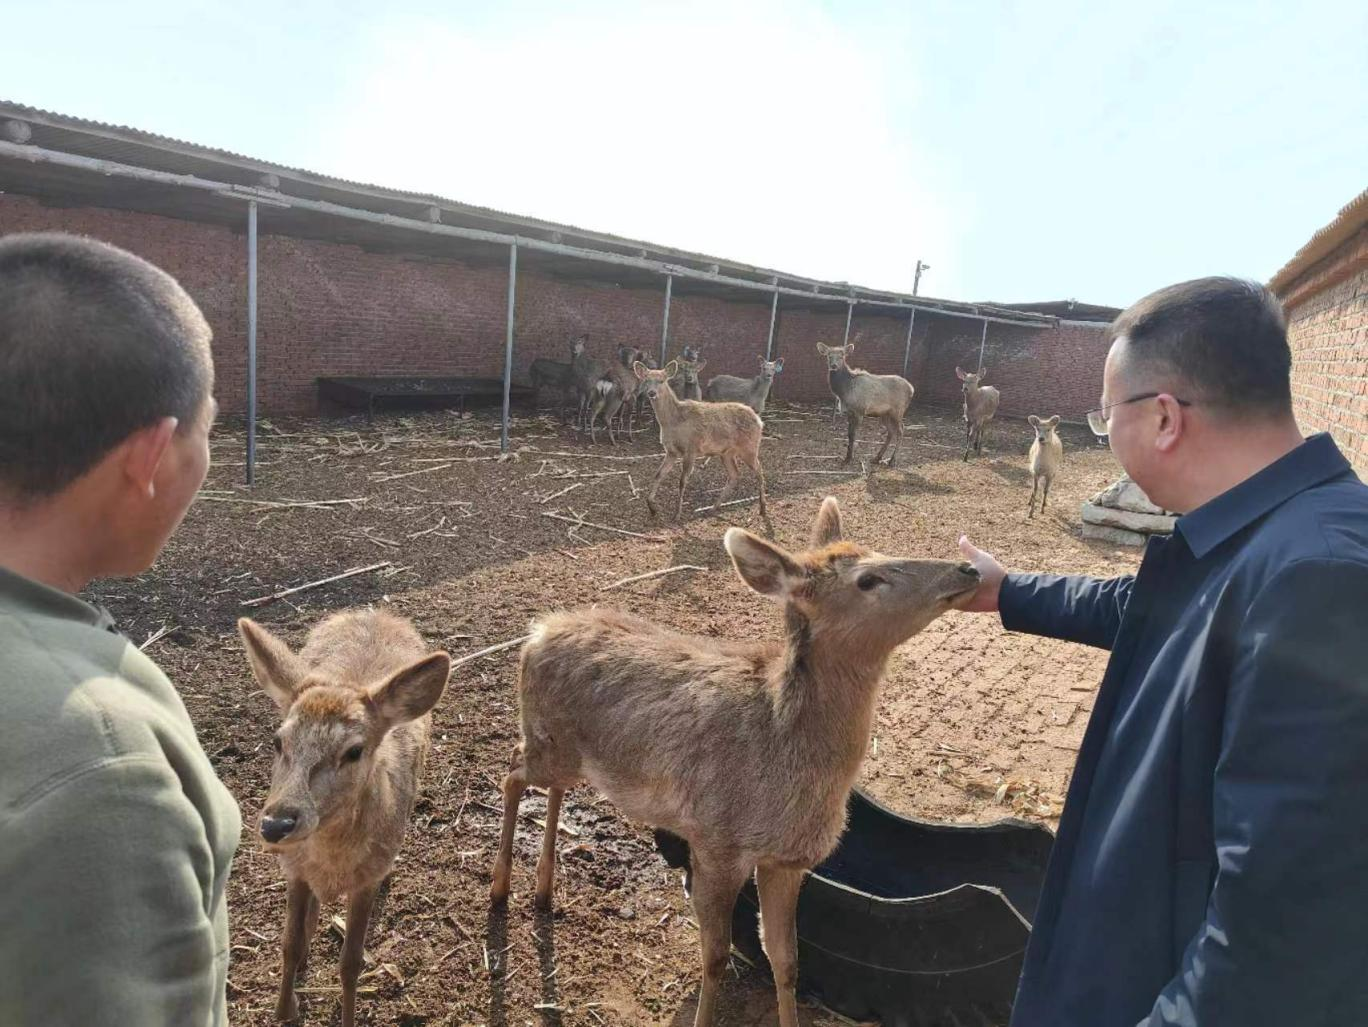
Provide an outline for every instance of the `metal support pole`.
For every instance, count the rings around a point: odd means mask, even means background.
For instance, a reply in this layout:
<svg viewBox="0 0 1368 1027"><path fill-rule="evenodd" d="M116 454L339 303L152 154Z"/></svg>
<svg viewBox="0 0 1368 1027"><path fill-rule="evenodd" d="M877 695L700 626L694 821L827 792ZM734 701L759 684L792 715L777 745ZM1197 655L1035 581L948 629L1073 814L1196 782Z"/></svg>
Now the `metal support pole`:
<svg viewBox="0 0 1368 1027"><path fill-rule="evenodd" d="M777 309L779 294L777 291L773 294L770 320L765 353L765 360L769 362L772 358L772 351L777 315Z"/></svg>
<svg viewBox="0 0 1368 1027"><path fill-rule="evenodd" d="M518 246L515 242L510 245L509 260L505 357L503 380L503 404L500 448L501 452L507 452L509 448L509 436L512 368L513 356L516 279Z"/></svg>
<svg viewBox="0 0 1368 1027"><path fill-rule="evenodd" d="M257 370L256 347L257 317L257 244L258 224L257 202L251 201L248 206L247 253L248 263L247 280L247 433L245 467L245 479L248 486L254 484L254 468L256 444L257 397Z"/></svg>
<svg viewBox="0 0 1368 1027"><path fill-rule="evenodd" d="M983 324L980 351L978 363L978 369L977 373L981 375L983 371L983 366L984 348L986 344L986 337L988 329L988 322L985 318Z"/></svg>
<svg viewBox="0 0 1368 1027"><path fill-rule="evenodd" d="M843 342L843 346L848 344L852 317L854 306L854 300L848 301L847 317L845 326L845 330Z"/></svg>
<svg viewBox="0 0 1368 1027"><path fill-rule="evenodd" d="M662 337L659 363L662 368L665 366L667 353L670 309L671 303L673 275L667 275L663 315Z"/></svg>
<svg viewBox="0 0 1368 1027"><path fill-rule="evenodd" d="M910 358L910 350L915 322L916 310L913 309L909 321L906 340L904 361L902 374L905 379L908 372L908 366Z"/></svg>

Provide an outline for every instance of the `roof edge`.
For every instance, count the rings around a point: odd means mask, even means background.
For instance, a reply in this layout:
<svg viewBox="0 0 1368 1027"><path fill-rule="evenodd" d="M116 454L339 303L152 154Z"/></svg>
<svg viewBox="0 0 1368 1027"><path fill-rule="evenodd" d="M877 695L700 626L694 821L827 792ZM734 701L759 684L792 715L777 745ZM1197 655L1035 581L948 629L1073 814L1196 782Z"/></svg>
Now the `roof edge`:
<svg viewBox="0 0 1368 1027"><path fill-rule="evenodd" d="M1335 219L1315 232L1287 263L1270 278L1267 284L1269 289L1282 298L1292 283L1315 264L1326 257L1368 223L1368 189L1365 189L1341 209Z"/></svg>

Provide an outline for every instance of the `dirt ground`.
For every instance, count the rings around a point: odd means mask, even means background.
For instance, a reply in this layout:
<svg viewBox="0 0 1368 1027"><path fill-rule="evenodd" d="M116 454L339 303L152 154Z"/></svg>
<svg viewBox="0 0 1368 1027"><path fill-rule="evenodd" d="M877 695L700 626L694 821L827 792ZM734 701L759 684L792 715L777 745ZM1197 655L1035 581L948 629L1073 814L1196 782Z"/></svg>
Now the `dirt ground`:
<svg viewBox="0 0 1368 1027"><path fill-rule="evenodd" d="M653 526L637 494L657 468L659 445L652 425L618 448L590 444L549 416L520 416L512 426L514 460L497 459L498 421L487 413L379 414L375 420L278 420L260 429L258 485L244 489L242 429L219 428L206 490L152 573L92 590L136 643L161 633L148 650L179 687L217 771L241 804L245 828L231 883L230 1017L239 1027L270 1024L277 982L285 887L275 860L261 851L252 829L267 789L276 709L252 681L233 630L236 617L249 612L296 646L321 614L351 605L382 604L412 618L431 644L458 656L523 634L530 618L553 608L606 601L698 633L732 637L779 632L778 612L737 581L719 541L727 525L765 530L754 504L731 505L719 517L697 514L724 477L716 463L695 475L683 523ZM696 929L677 877L656 855L648 834L586 788L566 796L555 913L536 917L530 903L541 797L527 800L507 914L491 914L486 892L499 821L499 782L515 740L514 649L460 667L435 715L434 750L410 834L371 928L359 1022L380 1025L691 1025L699 970ZM873 794L902 812L934 819L983 822L1014 813L1053 822L1092 703L1105 654L1003 631L996 618L950 613L899 650L891 664L863 777ZM1029 427L1010 420L996 425L982 458L962 463L958 414L915 412L897 470L839 473L845 432L832 428L829 409L779 407L768 412L764 459L777 541L800 547L823 494L840 498L848 536L890 554L953 558L960 531L1016 567L1110 574L1132 570L1136 554L1080 538L1078 503L1116 478L1117 465L1086 433L1065 429L1066 465L1046 515L1027 520ZM305 1024L337 1023L337 933L320 929L301 994ZM719 1006L724 1027L776 1023L770 986L738 960ZM249 610L243 601L380 562L389 565ZM683 563L709 568L603 590L617 579ZM645 540L551 518L550 512L652 536ZM806 1005L802 1022L820 1027L849 1021ZM272 506L297 501L331 501L327 506Z"/></svg>

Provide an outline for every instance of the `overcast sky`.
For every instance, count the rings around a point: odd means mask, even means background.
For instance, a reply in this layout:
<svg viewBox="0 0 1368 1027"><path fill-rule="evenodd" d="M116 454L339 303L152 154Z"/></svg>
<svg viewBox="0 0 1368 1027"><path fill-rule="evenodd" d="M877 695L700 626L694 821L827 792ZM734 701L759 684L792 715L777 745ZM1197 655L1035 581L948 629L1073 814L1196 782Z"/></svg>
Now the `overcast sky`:
<svg viewBox="0 0 1368 1027"><path fill-rule="evenodd" d="M1066 298L1120 305L1171 281L1217 272L1266 279L1368 182L1368 3L1295 3L911 2L790 0L584 3L317 2L246 6L209 0L6 4L0 98L91 119L124 124L289 165L559 221L826 279L907 290L916 258L929 262L921 293L963 300L1021 301Z"/></svg>

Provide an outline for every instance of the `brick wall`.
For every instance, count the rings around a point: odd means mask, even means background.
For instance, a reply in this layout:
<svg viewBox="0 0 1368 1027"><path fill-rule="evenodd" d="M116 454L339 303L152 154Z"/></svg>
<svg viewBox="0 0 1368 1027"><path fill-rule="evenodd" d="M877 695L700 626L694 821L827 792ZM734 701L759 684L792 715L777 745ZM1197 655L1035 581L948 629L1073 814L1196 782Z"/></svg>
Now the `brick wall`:
<svg viewBox="0 0 1368 1027"><path fill-rule="evenodd" d="M1368 225L1282 290L1293 358L1292 390L1297 415L1303 431L1330 431L1359 473L1368 476Z"/></svg>
<svg viewBox="0 0 1368 1027"><path fill-rule="evenodd" d="M322 375L409 373L502 376L507 267L424 262L352 246L269 234L266 218L259 244L258 347L259 408L263 414L315 410L315 377ZM147 214L98 208L49 208L30 198L0 194L0 232L60 230L91 235L136 252L176 276L199 303L215 332L216 394L225 413L241 412L245 404L245 238L240 230ZM566 360L569 339L588 331L592 350L606 356L621 342L659 353L664 290L554 277L520 265L515 322L515 380L526 381L525 369L538 355ZM1003 389L1003 413L1058 413L1074 418L1096 402L1106 344L1098 330L1065 326L1040 330L990 325L986 359L991 381ZM690 284L677 281L670 314L670 352L701 343L708 365L703 378L719 373L753 375L769 329L770 300L734 301L689 293ZM786 361L773 395L788 400L828 402L825 368L814 344L840 344L846 310L787 309L781 296L774 351ZM977 363L979 323L918 312L908 366L920 403L957 407L961 398L952 367ZM857 310L851 324L852 365L881 373L902 373L907 335L906 317Z"/></svg>
<svg viewBox="0 0 1368 1027"><path fill-rule="evenodd" d="M1109 343L1103 325L1063 324L1041 329L989 323L982 364L987 371L986 382L1000 389L1002 414L1023 417L1032 413L1046 417L1058 414L1068 421L1081 421L1087 410L1096 406L1102 389L1102 371ZM978 366L982 324L963 320L938 319L931 329L919 397L930 406L959 407L962 403L961 385L955 373L956 365L970 372Z"/></svg>

